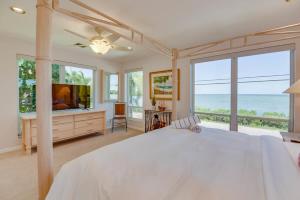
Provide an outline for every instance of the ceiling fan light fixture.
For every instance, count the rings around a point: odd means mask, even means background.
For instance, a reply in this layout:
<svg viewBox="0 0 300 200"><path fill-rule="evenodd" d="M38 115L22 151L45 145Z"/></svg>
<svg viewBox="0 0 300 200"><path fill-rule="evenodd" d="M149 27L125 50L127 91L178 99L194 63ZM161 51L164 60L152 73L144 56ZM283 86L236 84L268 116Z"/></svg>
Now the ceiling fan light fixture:
<svg viewBox="0 0 300 200"><path fill-rule="evenodd" d="M104 43L100 40L95 40L91 42L93 43L89 45L90 47L95 53L104 55L105 54L112 48L111 45L109 45Z"/></svg>

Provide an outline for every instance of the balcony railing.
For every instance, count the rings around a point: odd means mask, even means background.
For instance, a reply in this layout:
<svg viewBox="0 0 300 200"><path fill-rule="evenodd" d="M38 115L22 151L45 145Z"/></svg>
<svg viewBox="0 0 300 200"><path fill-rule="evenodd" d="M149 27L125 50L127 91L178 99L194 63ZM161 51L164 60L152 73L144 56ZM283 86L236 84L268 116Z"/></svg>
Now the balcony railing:
<svg viewBox="0 0 300 200"><path fill-rule="evenodd" d="M260 116L248 116L238 115L238 125L262 128L269 128L288 131L289 119L285 118L276 118ZM195 114L197 114L204 120L219 122L226 123L230 123L230 118L231 118L230 114L217 113L201 112L195 112Z"/></svg>

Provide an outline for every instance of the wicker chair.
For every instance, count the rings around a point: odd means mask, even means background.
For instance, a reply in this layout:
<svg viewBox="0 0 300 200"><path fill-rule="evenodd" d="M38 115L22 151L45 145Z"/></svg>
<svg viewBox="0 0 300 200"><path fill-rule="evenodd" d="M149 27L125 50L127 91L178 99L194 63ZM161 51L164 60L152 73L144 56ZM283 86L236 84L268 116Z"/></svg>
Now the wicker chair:
<svg viewBox="0 0 300 200"><path fill-rule="evenodd" d="M120 102L116 102L114 105L114 115L112 119L112 132L113 132L115 127L125 126L127 132L127 125L126 108L126 103Z"/></svg>

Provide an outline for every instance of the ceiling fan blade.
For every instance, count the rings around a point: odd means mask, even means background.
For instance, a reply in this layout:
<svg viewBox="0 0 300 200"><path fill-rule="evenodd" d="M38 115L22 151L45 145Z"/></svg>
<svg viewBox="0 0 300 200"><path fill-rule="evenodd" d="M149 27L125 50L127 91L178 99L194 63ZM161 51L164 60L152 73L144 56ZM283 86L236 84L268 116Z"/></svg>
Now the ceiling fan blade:
<svg viewBox="0 0 300 200"><path fill-rule="evenodd" d="M112 45L112 49L114 50L121 51L129 51L127 52L132 51L133 51L133 48L131 47L120 46L116 45Z"/></svg>
<svg viewBox="0 0 300 200"><path fill-rule="evenodd" d="M88 40L89 42L89 38L86 37L82 35L67 29L65 29L63 30L71 34L81 38L85 40Z"/></svg>
<svg viewBox="0 0 300 200"><path fill-rule="evenodd" d="M114 34L112 34L107 37L104 38L110 43L113 43L119 39L120 37L121 36Z"/></svg>

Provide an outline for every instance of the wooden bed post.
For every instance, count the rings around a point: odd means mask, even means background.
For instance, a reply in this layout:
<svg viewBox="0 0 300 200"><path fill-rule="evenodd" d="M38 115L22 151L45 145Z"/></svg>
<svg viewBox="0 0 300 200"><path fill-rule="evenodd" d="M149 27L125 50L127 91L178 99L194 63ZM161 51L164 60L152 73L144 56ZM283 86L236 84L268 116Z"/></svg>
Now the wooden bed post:
<svg viewBox="0 0 300 200"><path fill-rule="evenodd" d="M37 153L38 175L39 197L40 200L44 200L49 190L53 180L53 166L52 121L52 75L51 77L52 71L51 63L52 65L51 47L52 49L51 40L52 18L52 0L37 0L36 31L36 88L37 102L36 106L37 114Z"/></svg>
<svg viewBox="0 0 300 200"><path fill-rule="evenodd" d="M177 70L177 66L178 50L174 48L172 50L172 83L173 87L172 104L172 120L176 120L177 118L177 106L178 92L178 88L177 75L178 77Z"/></svg>

